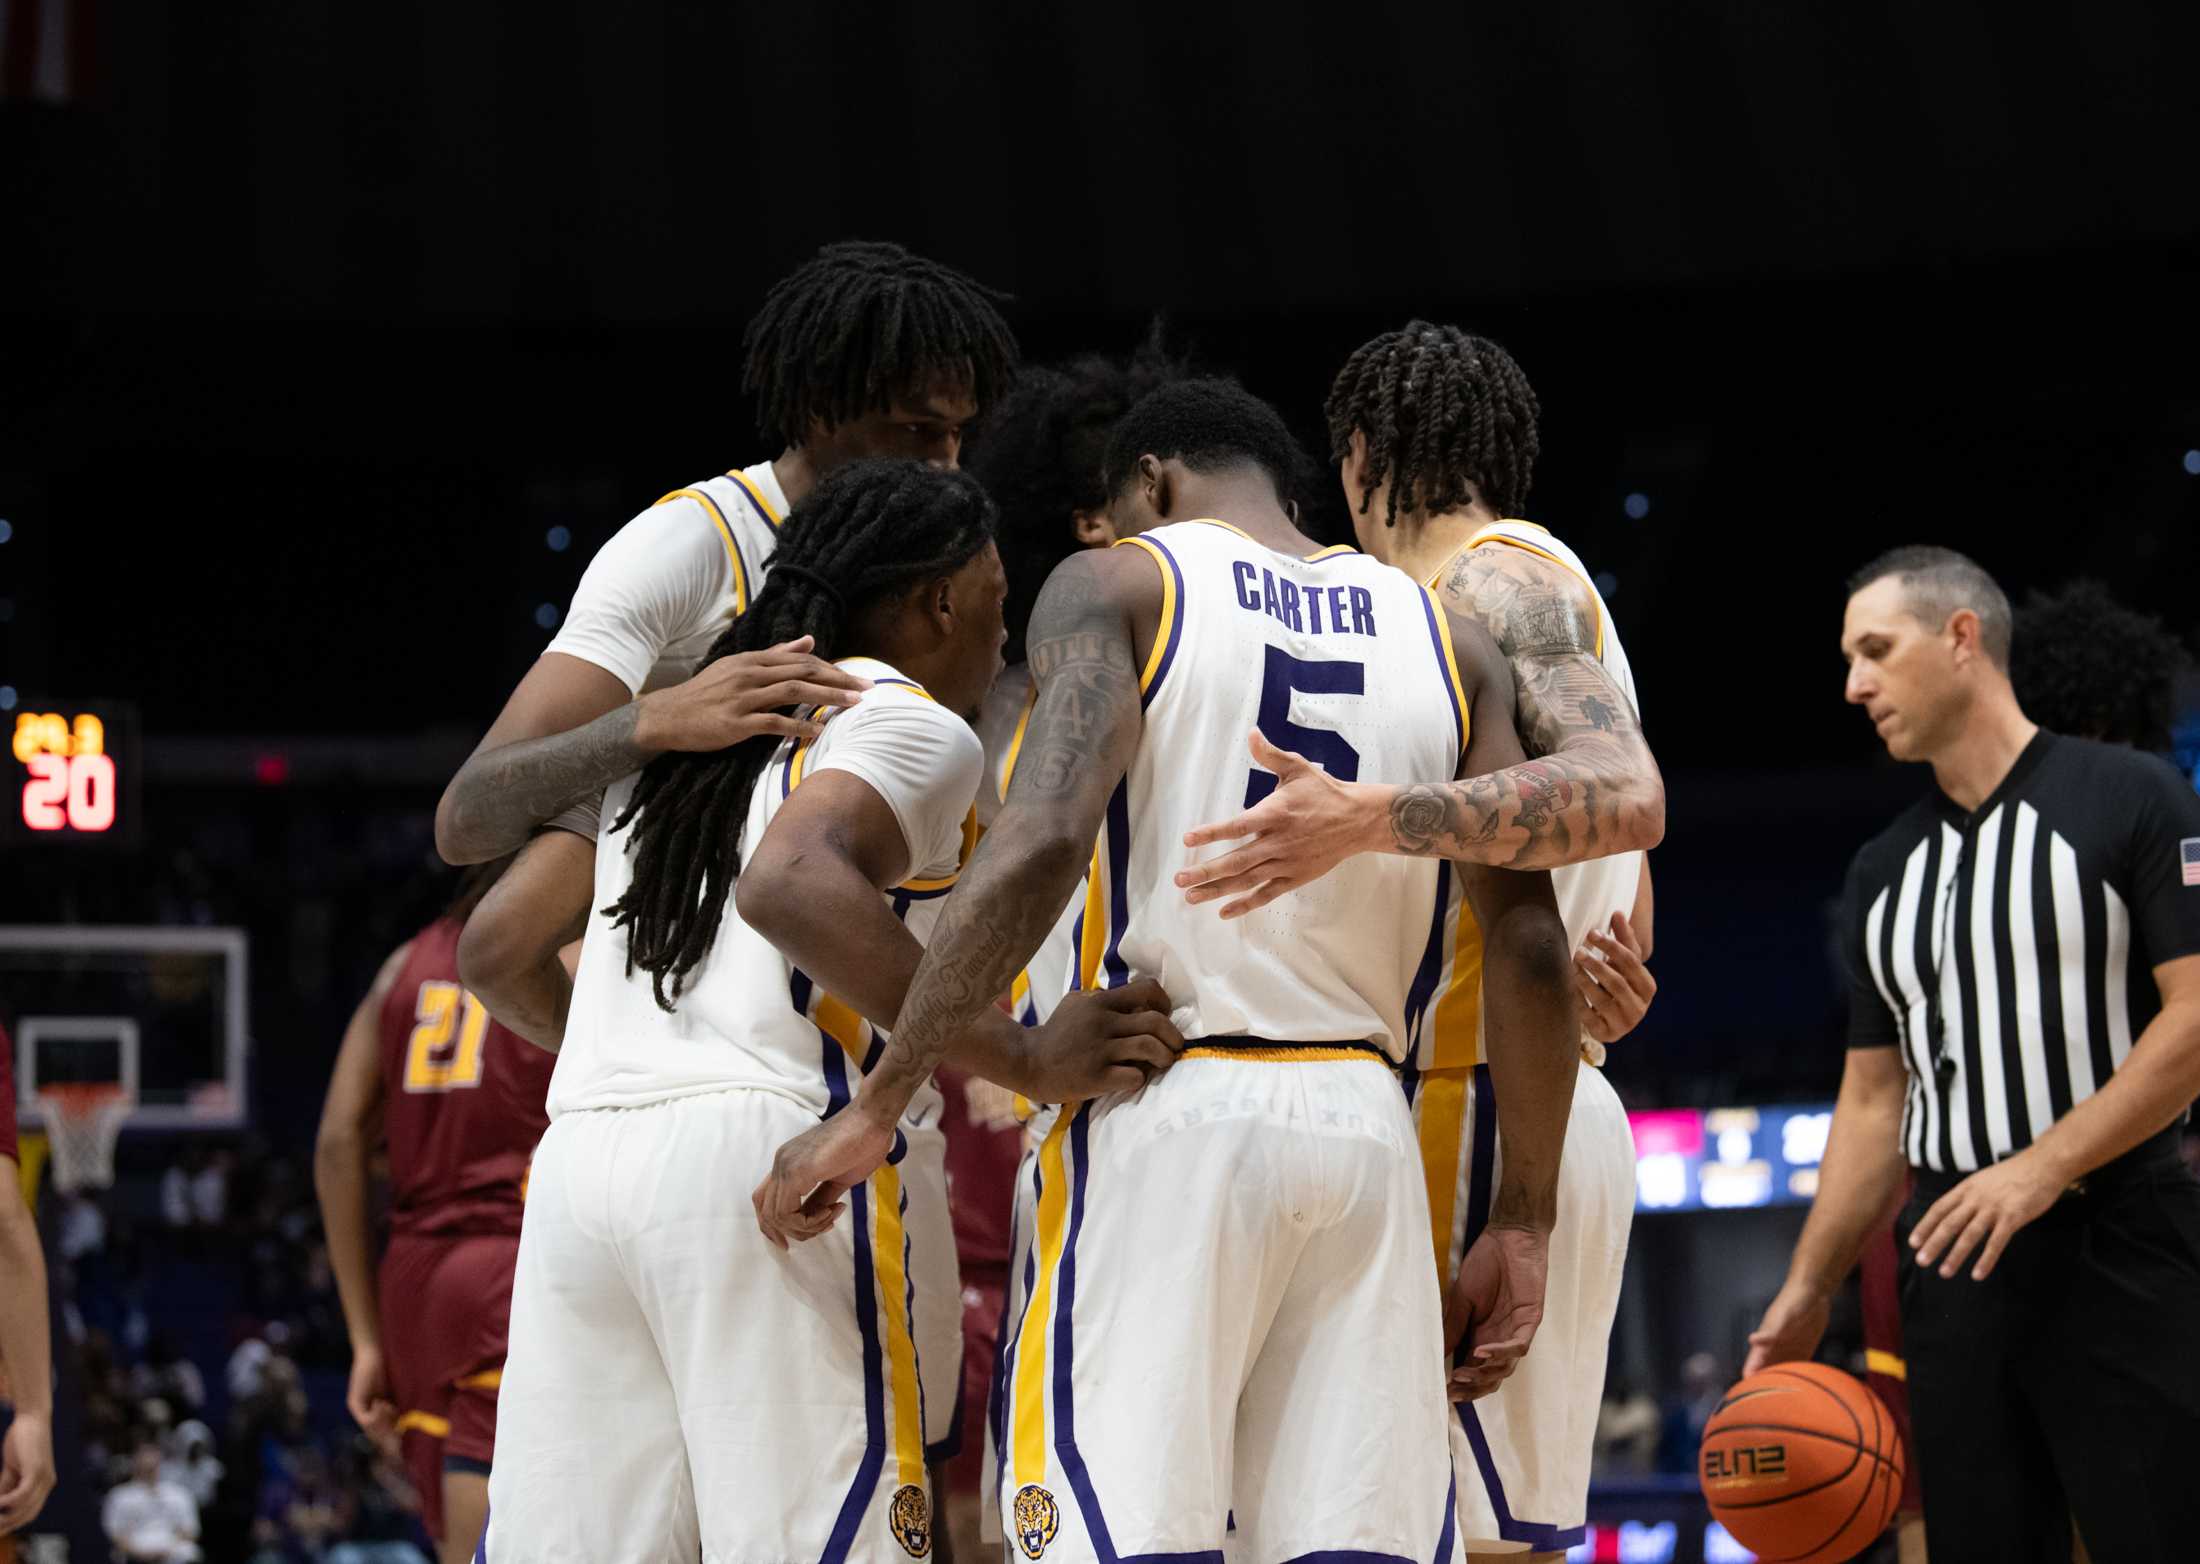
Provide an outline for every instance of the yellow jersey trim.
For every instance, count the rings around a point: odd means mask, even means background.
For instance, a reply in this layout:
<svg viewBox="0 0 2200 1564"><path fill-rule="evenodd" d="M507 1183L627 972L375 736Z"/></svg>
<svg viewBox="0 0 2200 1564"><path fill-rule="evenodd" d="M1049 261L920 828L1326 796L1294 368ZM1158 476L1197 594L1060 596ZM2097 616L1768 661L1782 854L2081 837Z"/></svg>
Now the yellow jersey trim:
<svg viewBox="0 0 2200 1564"><path fill-rule="evenodd" d="M1434 591L1424 586L1437 631L1453 696L1460 721L1460 753L1462 761L1466 755L1471 735L1471 712L1464 690L1447 611Z"/></svg>
<svg viewBox="0 0 2200 1564"><path fill-rule="evenodd" d="M1903 1381L1907 1379L1906 1359L1881 1349L1868 1348L1866 1352L1866 1372Z"/></svg>
<svg viewBox="0 0 2200 1564"><path fill-rule="evenodd" d="M1388 1063L1364 1048L1339 1047L1335 1048L1309 1047L1275 1048L1251 1047L1203 1047L1195 1044L1186 1046L1179 1057L1183 1059L1217 1059L1271 1063L1363 1061Z"/></svg>
<svg viewBox="0 0 2200 1564"><path fill-rule="evenodd" d="M1590 587L1590 600L1596 615L1595 655L1601 660L1604 654L1605 636L1604 613L1593 584L1586 575L1557 554L1527 541L1496 531L1498 526L1525 526L1551 537L1549 530L1537 524L1514 518L1506 518L1472 536L1451 559L1486 542L1503 544L1541 557L1555 564Z"/></svg>
<svg viewBox="0 0 2200 1564"><path fill-rule="evenodd" d="M1446 1069L1424 1074L1416 1103L1418 1129L1436 1267L1440 1283L1448 1290L1451 1279L1451 1252L1466 1107L1467 1071Z"/></svg>
<svg viewBox="0 0 2200 1564"><path fill-rule="evenodd" d="M1063 1254L1069 1209L1064 1147L1072 1115L1066 1111L1060 1114L1042 1143L1039 1154L1040 1195L1035 1224L1036 1265L1033 1285L1016 1339L1009 1452L1016 1486L1046 1481L1049 1443L1045 1426L1045 1392L1049 1379L1048 1356L1056 1274Z"/></svg>
<svg viewBox="0 0 2200 1564"><path fill-rule="evenodd" d="M771 505L757 485L745 475L744 471L738 469L727 472L726 476L740 485L755 500L757 507L776 532L784 519L781 513Z"/></svg>
<svg viewBox="0 0 2200 1564"><path fill-rule="evenodd" d="M909 1322L909 1281L906 1271L907 1244L903 1228L901 1187L897 1168L890 1164L881 1166L871 1177L876 1238L874 1256L880 1307L884 1322L892 1399L893 1445L899 1485L922 1488L927 1482L917 1357Z"/></svg>
<svg viewBox="0 0 2200 1564"><path fill-rule="evenodd" d="M1179 607L1174 574L1167 559L1158 547L1140 536L1119 540L1113 547L1134 546L1145 552L1153 561L1160 574L1163 590L1162 609L1148 657L1140 675L1140 691L1142 695L1149 692L1163 664ZM1017 737L1019 744L1023 733L1023 723L1019 722Z"/></svg>
<svg viewBox="0 0 2200 1564"><path fill-rule="evenodd" d="M748 585L743 560L727 519L718 504L706 491L696 488L682 488L667 494L654 503L659 506L681 498L691 498L702 504L718 529L735 575L735 618L746 613L748 602Z"/></svg>
<svg viewBox="0 0 2200 1564"><path fill-rule="evenodd" d="M1192 523L1215 526L1232 532L1266 552L1282 552L1270 548L1237 526L1216 518L1194 518ZM1357 549L1349 545L1330 545L1305 555L1293 556L1304 562L1315 562L1342 553L1358 553ZM1134 538L1119 541L1126 542L1139 541Z"/></svg>
<svg viewBox="0 0 2200 1564"><path fill-rule="evenodd" d="M495 1390L501 1386L502 1372L500 1368L485 1371L460 1378L455 1382L456 1388L463 1390Z"/></svg>
<svg viewBox="0 0 2200 1564"><path fill-rule="evenodd" d="M1037 690L1035 681L1029 691L1011 738L998 779L998 797L1004 803L1036 701Z"/></svg>
<svg viewBox="0 0 2200 1564"><path fill-rule="evenodd" d="M435 1439L447 1439L451 1430L451 1424L447 1418L420 1411L408 1411L397 1418L395 1430L399 1435L415 1431L421 1432Z"/></svg>

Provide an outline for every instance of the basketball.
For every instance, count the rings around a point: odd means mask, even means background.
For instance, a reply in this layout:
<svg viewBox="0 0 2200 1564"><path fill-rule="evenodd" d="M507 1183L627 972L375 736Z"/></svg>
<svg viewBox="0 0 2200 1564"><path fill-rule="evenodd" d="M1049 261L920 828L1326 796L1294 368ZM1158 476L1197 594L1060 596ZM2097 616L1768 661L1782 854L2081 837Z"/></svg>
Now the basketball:
<svg viewBox="0 0 2200 1564"><path fill-rule="evenodd" d="M1801 1362L1770 1367L1733 1385L1707 1424L1700 1455L1700 1483L1713 1516L1766 1564L1834 1564L1856 1557L1882 1533L1895 1513L1902 1492L1905 1456L1893 1419L1869 1389L1852 1376L1819 1363Z"/></svg>

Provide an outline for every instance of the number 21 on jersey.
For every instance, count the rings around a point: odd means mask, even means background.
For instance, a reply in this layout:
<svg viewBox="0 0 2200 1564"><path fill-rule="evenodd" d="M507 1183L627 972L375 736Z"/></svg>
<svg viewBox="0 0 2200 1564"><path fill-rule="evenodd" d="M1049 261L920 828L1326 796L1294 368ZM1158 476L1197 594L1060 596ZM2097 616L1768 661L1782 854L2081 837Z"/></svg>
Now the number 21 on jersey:
<svg viewBox="0 0 2200 1564"><path fill-rule="evenodd" d="M490 1018L481 1001L457 984L445 981L428 981L420 985L416 1006L416 1023L408 1040L403 1089L409 1093L430 1093L477 1087L482 1080L483 1048Z"/></svg>

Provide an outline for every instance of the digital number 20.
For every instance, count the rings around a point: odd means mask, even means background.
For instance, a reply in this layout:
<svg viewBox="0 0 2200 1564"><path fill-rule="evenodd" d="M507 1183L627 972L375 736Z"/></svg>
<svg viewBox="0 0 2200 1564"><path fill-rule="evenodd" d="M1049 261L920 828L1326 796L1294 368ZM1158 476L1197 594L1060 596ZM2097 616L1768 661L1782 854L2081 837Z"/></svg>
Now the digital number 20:
<svg viewBox="0 0 2200 1564"><path fill-rule="evenodd" d="M82 833L106 832L115 820L115 762L107 753L64 755L39 752L25 762L29 775L23 786L20 805L22 819L28 828L38 831L58 831L66 827Z"/></svg>
<svg viewBox="0 0 2200 1564"><path fill-rule="evenodd" d="M1360 765L1359 751L1336 730L1304 726L1292 721L1290 711L1292 693L1363 696L1365 677L1364 663L1353 661L1303 661L1270 644L1266 649L1258 722L1259 729L1270 743L1320 765L1337 781L1357 781ZM1244 803L1248 809L1265 799L1276 789L1278 778L1271 772L1254 768L1249 774Z"/></svg>

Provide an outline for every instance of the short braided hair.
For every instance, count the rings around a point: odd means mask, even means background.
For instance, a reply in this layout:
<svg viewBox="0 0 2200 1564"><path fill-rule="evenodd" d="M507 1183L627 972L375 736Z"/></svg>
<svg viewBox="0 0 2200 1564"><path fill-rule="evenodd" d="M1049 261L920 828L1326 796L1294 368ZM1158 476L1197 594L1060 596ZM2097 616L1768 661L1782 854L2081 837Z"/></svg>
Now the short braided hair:
<svg viewBox="0 0 2200 1564"><path fill-rule="evenodd" d="M850 241L828 245L773 287L745 332L743 389L756 394L759 428L790 446L801 444L814 417L829 427L890 406L894 396L942 379L969 387L981 409L991 404L1013 378L1019 348L998 307L1009 297L945 265L917 256L890 242Z"/></svg>
<svg viewBox="0 0 2200 1564"><path fill-rule="evenodd" d="M1390 485L1384 522L1393 526L1401 513L1443 513L1467 505L1477 489L1486 505L1500 516L1517 516L1524 510L1539 449L1539 401L1518 363L1498 344L1458 329L1416 319L1361 346L1339 370L1325 404L1333 461L1346 458L1355 429L1365 436L1368 451L1362 511L1387 478Z"/></svg>
<svg viewBox="0 0 2200 1564"><path fill-rule="evenodd" d="M704 663L810 635L818 657L829 660L859 653L865 610L930 578L952 574L982 552L993 537L994 507L974 478L911 461L852 462L828 475L786 518L770 568L749 608L712 646ZM629 886L603 913L628 933L627 972L649 970L658 1006L671 1011L689 974L711 948L741 864L741 838L754 785L782 740L766 733L714 753L664 752L649 763L612 830L633 830L626 847L633 860Z"/></svg>

